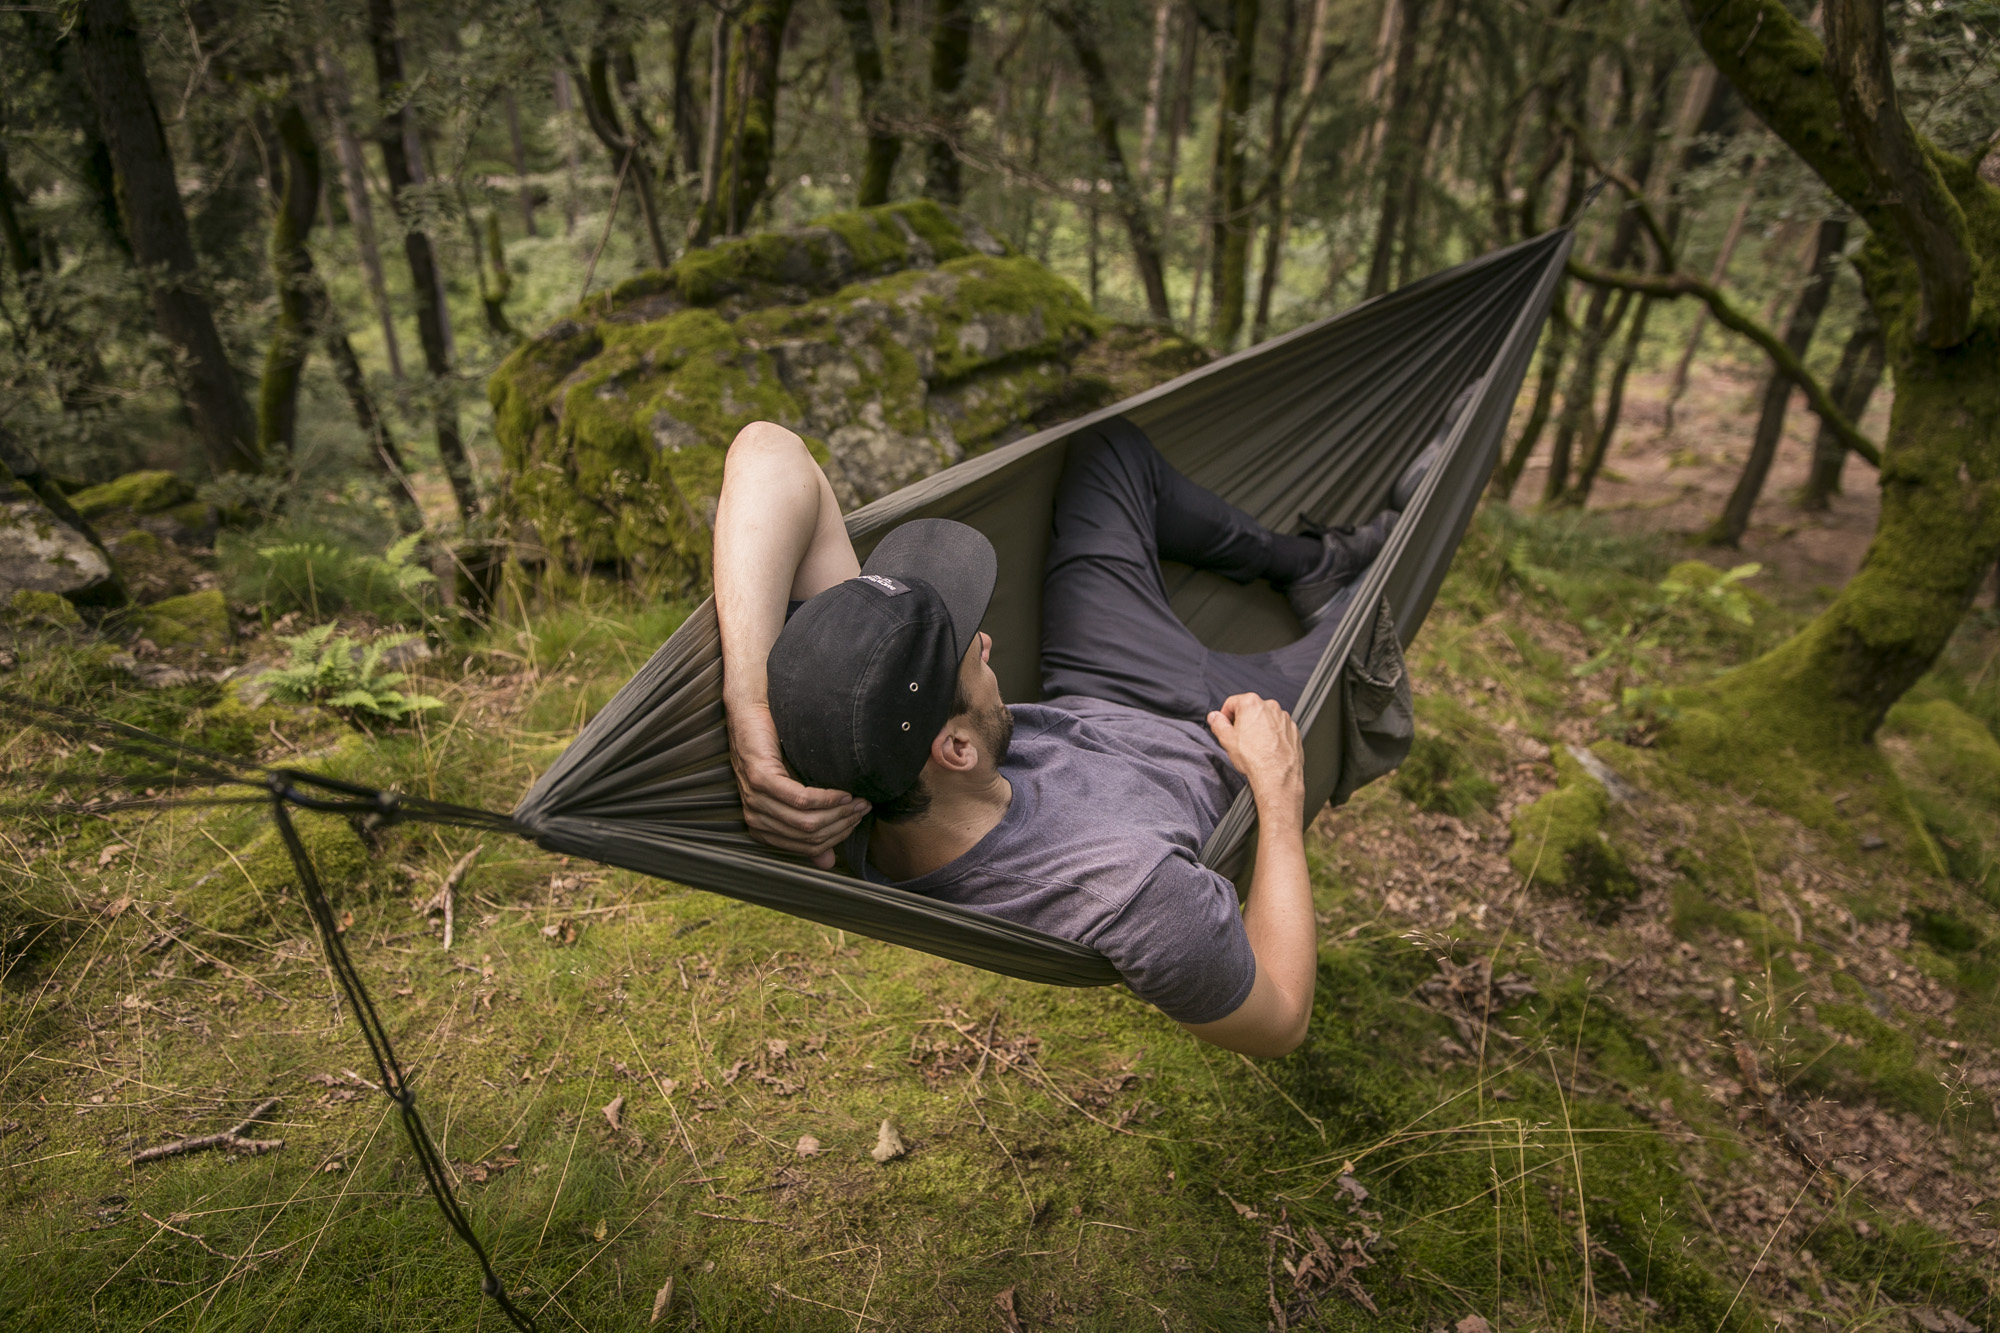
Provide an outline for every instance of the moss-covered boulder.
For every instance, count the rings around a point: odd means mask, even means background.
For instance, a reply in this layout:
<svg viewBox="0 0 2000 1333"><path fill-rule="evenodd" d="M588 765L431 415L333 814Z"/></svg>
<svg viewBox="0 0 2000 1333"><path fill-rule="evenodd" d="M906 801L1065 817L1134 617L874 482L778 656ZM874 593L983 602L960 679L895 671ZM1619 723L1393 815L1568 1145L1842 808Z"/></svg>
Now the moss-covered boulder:
<svg viewBox="0 0 2000 1333"><path fill-rule="evenodd" d="M32 491L0 474L0 601L23 591L59 594L70 598L83 598L113 582L111 564L87 533L61 519Z"/></svg>
<svg viewBox="0 0 2000 1333"><path fill-rule="evenodd" d="M927 200L837 215L811 226L736 238L691 252L668 270L640 275L584 305L512 354L488 384L506 477L502 511L517 551L570 568L615 564L666 583L698 584L706 578L709 533L726 447L743 424L764 417L797 429L821 461L844 507L854 508L953 462L1110 399L1133 381L1156 382L1201 361L1201 351L1169 335L1126 336L1100 370L1078 364L1109 332L1070 284Z"/></svg>
<svg viewBox="0 0 2000 1333"><path fill-rule="evenodd" d="M186 482L170 471L144 470L123 475L109 482L83 489L71 496L71 502L83 517L95 519L122 509L137 515L161 513L195 500L194 491Z"/></svg>
<svg viewBox="0 0 2000 1333"><path fill-rule="evenodd" d="M185 646L218 653L227 648L232 638L232 627L227 607L221 590L210 589L163 600L145 608L141 618L143 633L157 645L163 647Z"/></svg>
<svg viewBox="0 0 2000 1333"><path fill-rule="evenodd" d="M1565 890L1584 899L1599 919L1610 919L1638 893L1639 886L1626 858L1606 830L1613 816L1613 800L1605 785L1563 747L1552 752L1559 782L1556 788L1514 813L1511 823L1513 841L1508 855L1516 871L1532 883Z"/></svg>

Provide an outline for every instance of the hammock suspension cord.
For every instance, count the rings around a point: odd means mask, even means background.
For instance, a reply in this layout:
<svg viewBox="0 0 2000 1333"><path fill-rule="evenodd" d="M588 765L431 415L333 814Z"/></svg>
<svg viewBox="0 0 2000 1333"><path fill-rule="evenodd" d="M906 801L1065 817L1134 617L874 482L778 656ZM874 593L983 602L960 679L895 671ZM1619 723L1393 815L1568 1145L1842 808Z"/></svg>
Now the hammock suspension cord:
<svg viewBox="0 0 2000 1333"><path fill-rule="evenodd" d="M294 868L331 972L360 1028L378 1073L380 1089L394 1105L428 1188L448 1226L473 1253L482 1271L481 1292L494 1299L514 1329L534 1333L534 1320L514 1304L455 1194L447 1167L419 1111L417 1095L348 950L330 902L292 819L290 807L357 818L377 828L406 819L517 832L507 815L424 800L296 770L268 768L184 744L126 724L8 693L0 693L0 711L73 741L98 736L107 747L170 767L167 775L117 777L120 784L263 787L263 796L152 797L83 803L59 812L83 814L110 810L268 802L276 827ZM5 814L32 813L24 807L7 807ZM44 803L31 812L46 814L50 808Z"/></svg>

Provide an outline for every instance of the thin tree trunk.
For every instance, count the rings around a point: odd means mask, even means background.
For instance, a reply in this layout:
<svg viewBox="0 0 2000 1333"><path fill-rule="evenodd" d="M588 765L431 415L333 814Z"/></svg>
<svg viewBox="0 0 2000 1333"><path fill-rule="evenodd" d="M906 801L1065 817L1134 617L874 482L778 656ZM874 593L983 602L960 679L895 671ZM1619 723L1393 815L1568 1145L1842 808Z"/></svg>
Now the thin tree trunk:
<svg viewBox="0 0 2000 1333"><path fill-rule="evenodd" d="M1099 152L1099 162L1128 233L1135 264L1152 318L1163 325L1172 323L1159 246L1139 188L1128 173L1121 144L1115 92L1094 31L1068 0L1060 0L1050 8L1051 17L1069 38L1085 80ZM1090 209L1092 303L1096 301L1098 199L1093 187Z"/></svg>
<svg viewBox="0 0 2000 1333"><path fill-rule="evenodd" d="M1747 218L1756 196L1755 185L1767 159L1760 154L1748 169L1742 187L1743 193L1719 248L1708 279L1711 286L1719 286L1726 275L1728 265L1743 234ZM1698 352L1709 317L1708 307L1703 303L1695 312L1694 323L1671 380L1665 408L1663 434L1672 434L1677 404L1686 391L1692 363Z"/></svg>
<svg viewBox="0 0 2000 1333"><path fill-rule="evenodd" d="M1209 335L1212 344L1226 351L1233 346L1243 326L1247 292L1247 274L1250 243L1250 210L1245 197L1247 119L1252 96L1260 0L1229 0L1230 29L1218 92L1216 141L1212 173L1210 240L1213 290Z"/></svg>
<svg viewBox="0 0 2000 1333"><path fill-rule="evenodd" d="M1304 157L1304 135L1302 130L1294 132L1282 179L1274 197L1275 221L1268 238L1252 341L1261 341L1269 330L1272 303L1289 239L1293 203ZM1322 56L1325 40L1328 0L1314 0L1313 18L1306 48L1304 80L1301 90L1300 115L1308 115L1317 94L1323 71Z"/></svg>
<svg viewBox="0 0 2000 1333"><path fill-rule="evenodd" d="M207 298L199 289L197 264L169 147L149 83L140 36L128 0L85 0L77 11L74 31L101 128L114 166L122 216L146 285L160 333L178 350L182 394L212 466L217 472L257 470L261 465L254 418L228 359Z"/></svg>
<svg viewBox="0 0 2000 1333"><path fill-rule="evenodd" d="M1716 524L1705 535L1712 544L1737 546L1746 530L1775 456L1794 383L1774 365L1765 388L1757 428L1744 469ZM1782 336L1786 345L1799 359L1804 357L1832 291L1846 239L1846 220L1833 217L1819 222L1807 282L1799 296Z"/></svg>
<svg viewBox="0 0 2000 1333"><path fill-rule="evenodd" d="M1579 508L1585 506L1602 468L1622 414L1626 384L1644 336L1645 328L1653 301L1642 297L1627 329L1626 337L1613 371L1601 420L1596 425L1595 436L1575 479L1566 496L1566 503Z"/></svg>
<svg viewBox="0 0 2000 1333"><path fill-rule="evenodd" d="M1364 290L1365 297L1379 296L1389 290L1396 237L1399 232L1405 193L1400 182L1391 178L1403 165L1403 148L1408 136L1405 126L1416 96L1419 76L1416 59L1424 16L1424 0L1402 0L1401 10L1386 127L1382 132L1383 154L1382 196L1370 266Z"/></svg>
<svg viewBox="0 0 2000 1333"><path fill-rule="evenodd" d="M774 141L779 68L784 36L792 9L792 0L753 0L743 18L729 65L727 116L732 138L727 157L717 162L715 194L699 216L691 244L704 244L713 234L734 234L746 225L768 188Z"/></svg>
<svg viewBox="0 0 2000 1333"><path fill-rule="evenodd" d="M1419 216L1431 149L1445 100L1444 85L1450 50L1449 44L1441 42L1423 74L1419 99L1425 108L1422 128L1412 140L1407 158L1401 170L1403 195L1400 210L1401 242L1397 257L1397 286L1405 285L1413 279L1418 252ZM1456 0L1448 0L1440 16L1439 31L1450 33L1456 12Z"/></svg>
<svg viewBox="0 0 2000 1333"><path fill-rule="evenodd" d="M700 205L696 212L694 232L701 234L713 212L720 180L722 144L727 105L728 58L733 36L733 27L724 11L718 9L713 21L710 46L709 98L703 151ZM705 243L707 237L703 234L697 244Z"/></svg>
<svg viewBox="0 0 2000 1333"><path fill-rule="evenodd" d="M387 290L362 148L354 132L344 70L334 53L323 47L317 52L323 114L332 132L340 165L344 195L358 256L383 337L384 350L393 380L401 381L404 374L395 324Z"/></svg>
<svg viewBox="0 0 2000 1333"><path fill-rule="evenodd" d="M517 198L526 237L536 237L538 233L535 219L533 191L527 180L527 165L525 147L520 125L518 104L514 91L510 88L503 93L503 106L517 186Z"/></svg>
<svg viewBox="0 0 2000 1333"><path fill-rule="evenodd" d="M480 505L469 459L461 437L439 276L429 236L416 223L403 198L416 182L406 143L412 120L408 107L386 111L377 135L392 198L404 230L404 252L411 276L420 339L433 385L433 414L438 451L462 518L468 523L479 515ZM375 63L380 103L385 108L397 108L404 98L405 79L393 0L368 0L368 33Z"/></svg>
<svg viewBox="0 0 2000 1333"><path fill-rule="evenodd" d="M673 99L672 130L680 155L679 178L684 179L698 176L701 169L701 135L698 123L699 111L691 76L693 46L698 14L691 9L675 20L671 35L671 55L673 71Z"/></svg>
<svg viewBox="0 0 2000 1333"><path fill-rule="evenodd" d="M577 219L580 161L573 120L574 102L569 75L565 68L557 67L553 74L554 100L560 119L565 160L565 188L563 204L566 237L573 235Z"/></svg>
<svg viewBox="0 0 2000 1333"><path fill-rule="evenodd" d="M646 240L657 268L665 269L673 260L666 243L653 184L656 172L645 138L643 120L633 115L633 127L628 130L622 120L610 85L614 74L611 55L602 44L592 47L586 69L571 71L580 89L587 123L607 152L613 172L624 177L631 185L637 201Z"/></svg>
<svg viewBox="0 0 2000 1333"><path fill-rule="evenodd" d="M1573 329L1567 310L1566 291L1559 289L1550 310L1549 328L1542 345L1537 387L1530 414L1512 448L1495 472L1490 484L1490 492L1499 502L1509 501L1550 417L1554 398Z"/></svg>
<svg viewBox="0 0 2000 1333"><path fill-rule="evenodd" d="M1271 94L1266 174L1260 193L1265 197L1269 211L1264 233L1257 297L1250 335L1251 344L1262 342L1267 333L1288 215L1288 153L1285 140L1287 126L1284 111L1291 79L1292 53L1296 44L1297 0L1287 0L1278 77ZM1315 0L1312 34L1303 53L1305 67L1299 115L1306 115L1316 81L1318 21L1324 10L1324 0Z"/></svg>
<svg viewBox="0 0 2000 1333"><path fill-rule="evenodd" d="M1199 53L1197 24L1190 18L1182 23L1182 38L1175 92L1171 108L1161 211L1162 225L1171 234L1173 227L1173 205L1178 173L1179 150L1191 113L1192 95Z"/></svg>
<svg viewBox="0 0 2000 1333"><path fill-rule="evenodd" d="M901 137L884 123L880 102L885 79L884 66L868 0L837 0L837 9L845 27L856 77L858 110L867 137L857 203L861 208L886 204L891 197L895 168L902 149Z"/></svg>
<svg viewBox="0 0 2000 1333"><path fill-rule="evenodd" d="M1161 100L1164 86L1173 7L1173 0L1155 0L1153 52L1148 75L1146 100L1142 114L1141 139L1137 163L1136 182L1142 198L1150 193L1153 157L1159 126Z"/></svg>
<svg viewBox="0 0 2000 1333"><path fill-rule="evenodd" d="M1363 102L1367 108L1383 107L1383 91L1400 67L1397 57L1402 32L1412 16L1406 14L1402 0L1383 0L1374 57ZM1367 132L1356 141L1351 167L1361 167L1369 163L1380 148L1388 126L1388 114L1382 113L1372 117Z"/></svg>
<svg viewBox="0 0 2000 1333"><path fill-rule="evenodd" d="M309 279L313 269L308 240L318 216L321 187L320 154L297 103L287 100L276 107L275 122L282 166L277 205L273 210L270 257L279 312L270 336L258 398L258 445L264 453L295 448L297 403L301 377L311 344Z"/></svg>
<svg viewBox="0 0 2000 1333"><path fill-rule="evenodd" d="M954 206L961 202L963 194L961 166L954 140L962 133L964 112L962 88L967 67L975 14L971 0L936 0L930 64L931 113L934 123L940 127L929 143L924 192L926 196Z"/></svg>
<svg viewBox="0 0 2000 1333"><path fill-rule="evenodd" d="M1884 372L1885 350L1881 329L1872 308L1864 303L1828 391L1847 419L1858 424ZM1841 475L1848 452L1838 435L1822 422L1815 442L1814 455L1808 479L1799 496L1799 507L1809 511L1828 510L1832 496L1841 492Z"/></svg>

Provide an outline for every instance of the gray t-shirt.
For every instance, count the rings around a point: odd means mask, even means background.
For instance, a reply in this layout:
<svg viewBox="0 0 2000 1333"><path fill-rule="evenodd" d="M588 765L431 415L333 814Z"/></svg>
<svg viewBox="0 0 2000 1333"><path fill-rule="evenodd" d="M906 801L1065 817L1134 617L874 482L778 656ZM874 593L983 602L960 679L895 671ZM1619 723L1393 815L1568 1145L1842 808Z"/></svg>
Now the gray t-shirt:
<svg viewBox="0 0 2000 1333"><path fill-rule="evenodd" d="M1110 959L1132 991L1179 1022L1201 1023L1223 1018L1247 999L1256 973L1232 883L1197 861L1199 850L1244 782L1206 726L1104 701L1073 696L1011 708L1016 730L1001 772L1012 786L1012 801L1000 823L956 861L898 886L1093 947ZM849 863L873 881L891 882L866 863L866 823L849 846Z"/></svg>

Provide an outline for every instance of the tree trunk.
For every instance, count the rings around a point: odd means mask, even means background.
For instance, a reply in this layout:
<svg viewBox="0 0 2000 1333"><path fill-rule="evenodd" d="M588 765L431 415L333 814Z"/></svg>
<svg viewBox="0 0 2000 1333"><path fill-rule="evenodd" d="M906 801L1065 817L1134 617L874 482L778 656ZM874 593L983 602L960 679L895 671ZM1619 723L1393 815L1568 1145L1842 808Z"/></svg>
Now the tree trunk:
<svg viewBox="0 0 2000 1333"><path fill-rule="evenodd" d="M503 92L503 106L517 188L517 199L525 235L535 238L538 234L535 218L533 191L527 180L527 164L525 147L520 125L518 102L513 90L509 88Z"/></svg>
<svg viewBox="0 0 2000 1333"><path fill-rule="evenodd" d="M1745 533L1775 457L1794 383L1774 365L1765 386L1753 443L1743 469L1720 517L1706 535L1707 542L1736 547ZM1835 218L1820 221L1806 281L1782 334L1786 346L1802 361L1833 288L1846 236L1846 221Z"/></svg>
<svg viewBox="0 0 2000 1333"><path fill-rule="evenodd" d="M691 244L705 244L714 234L735 235L749 224L754 209L767 192L774 142L779 67L785 30L791 14L793 0L753 0L739 25L728 61L727 95L722 118L731 136L725 152L719 152L713 196L700 212ZM715 145L722 123L711 127L711 143Z"/></svg>
<svg viewBox="0 0 2000 1333"><path fill-rule="evenodd" d="M1143 198L1150 194L1154 151L1159 127L1161 102L1164 89L1174 0L1155 0L1153 52L1148 74L1147 92L1142 117L1141 137L1135 181Z"/></svg>
<svg viewBox="0 0 2000 1333"><path fill-rule="evenodd" d="M460 432L451 359L446 338L440 278L428 234L419 227L403 196L416 184L407 138L414 125L410 109L404 104L405 79L393 0L368 0L368 33L376 69L379 101L385 111L377 133L393 204L400 215L420 338L434 394L433 411L437 447L462 518L469 522L480 514L478 494Z"/></svg>
<svg viewBox="0 0 2000 1333"><path fill-rule="evenodd" d="M257 470L261 465L253 416L227 357L206 296L198 287L197 265L171 155L147 76L141 40L128 0L86 0L77 11L75 33L101 127L114 167L123 222L143 273L159 331L180 353L177 363L182 393L212 467L218 472Z"/></svg>
<svg viewBox="0 0 2000 1333"><path fill-rule="evenodd" d="M960 204L963 193L961 166L955 141L963 131L964 109L962 88L969 58L975 12L970 0L936 0L930 63L931 115L939 130L929 142L924 194L950 206Z"/></svg>
<svg viewBox="0 0 2000 1333"><path fill-rule="evenodd" d="M1414 278L1418 252L1419 218L1432 144L1445 100L1445 81L1450 51L1449 44L1441 42L1422 78L1419 99L1425 109L1422 127L1413 138L1401 169L1403 197L1399 211L1402 238L1397 257L1397 286L1405 285ZM1447 0L1440 16L1439 31L1451 32L1456 14L1456 0Z"/></svg>
<svg viewBox="0 0 2000 1333"><path fill-rule="evenodd" d="M1743 193L1719 248L1708 279L1711 286L1720 286L1726 275L1727 267L1741 238L1747 217L1756 197L1755 184L1768 158L1761 154L1752 163L1743 182ZM1698 352L1710 314L1706 304L1697 307L1693 325L1671 380L1665 409L1663 433L1672 434L1676 406L1685 392L1692 363Z"/></svg>
<svg viewBox="0 0 2000 1333"><path fill-rule="evenodd" d="M680 156L679 178L686 179L698 176L701 170L701 140L698 105L691 76L693 47L698 13L691 9L676 19L671 32L671 55L673 74L672 130Z"/></svg>
<svg viewBox="0 0 2000 1333"><path fill-rule="evenodd" d="M381 329L385 352L393 379L400 381L404 375L396 329L387 290L362 148L353 130L344 70L333 53L323 47L318 51L322 113L332 132L341 169L344 195L357 253Z"/></svg>
<svg viewBox="0 0 2000 1333"><path fill-rule="evenodd" d="M1559 287L1551 307L1548 331L1543 340L1537 387L1529 417L1511 450L1496 470L1489 487L1494 498L1504 503L1509 501L1549 419L1573 327L1567 311L1566 280L1564 287Z"/></svg>
<svg viewBox="0 0 2000 1333"><path fill-rule="evenodd" d="M1175 93L1170 110L1168 139L1160 216L1163 226L1170 235L1173 230L1173 205L1178 173L1178 161L1180 146L1190 118L1193 89L1200 49L1196 24L1191 17L1182 24L1182 39Z"/></svg>
<svg viewBox="0 0 2000 1333"><path fill-rule="evenodd" d="M300 380L310 347L312 315L309 292L312 262L307 240L319 214L321 187L320 153L302 113L295 101L285 100L274 110L282 173L272 219L270 258L279 311L270 336L259 392L257 415L259 448L267 454L275 450L291 451L295 447L297 403Z"/></svg>
<svg viewBox="0 0 2000 1333"><path fill-rule="evenodd" d="M554 103L560 118L565 162L565 186L563 204L566 237L572 235L576 224L579 189L580 159L573 120L574 100L570 77L566 69L558 66L553 73Z"/></svg>
<svg viewBox="0 0 2000 1333"><path fill-rule="evenodd" d="M1721 0L1689 19L1702 45L1738 93L1871 231L1855 263L1884 333L1887 363L1894 375L1895 407L1883 449L1881 513L1876 534L1859 572L1823 612L1786 643L1718 680L1682 711L1671 743L1696 770L1735 771L1756 780L1796 771L1801 756L1837 755L1841 747L1869 741L1891 705L1935 664L2000 551L2000 305L1987 301L1975 306L1960 342L1940 347L1954 313L1949 294L1933 289L1939 274L1970 255L1989 272L2000 263L2000 236L1991 225L1957 239L1908 225L1912 209L1948 219L1993 216L1995 192L1966 159L1917 139L1926 173L1885 179L1881 119L1901 119L1884 41L1849 42L1852 0L1830 0L1835 51L1823 57L1817 37L1786 9L1747 0ZM1841 819L1816 789L1797 796L1830 822ZM1848 106L1859 90L1868 93L1874 108ZM1966 254L1937 254L1957 244Z"/></svg>
<svg viewBox="0 0 2000 1333"><path fill-rule="evenodd" d="M1858 424L1883 374L1884 350L1881 330L1872 310L1865 305L1846 344L1828 391L1847 419ZM1800 492L1799 507L1809 511L1827 511L1832 496L1841 492L1841 476L1848 450L1836 432L1822 422L1816 438L1813 459L1807 482Z"/></svg>
<svg viewBox="0 0 2000 1333"><path fill-rule="evenodd" d="M1626 384L1644 337L1645 328L1653 303L1650 298L1641 298L1629 325L1624 342L1612 374L1601 419L1597 422L1593 441L1566 496L1566 503L1578 508L1585 506L1604 463L1621 417Z"/></svg>
<svg viewBox="0 0 2000 1333"><path fill-rule="evenodd" d="M891 198L895 168L902 149L901 137L884 123L880 103L885 78L884 66L868 0L837 0L838 13L845 27L856 77L858 109L867 137L860 185L857 194L857 206L868 207L886 204Z"/></svg>
<svg viewBox="0 0 2000 1333"><path fill-rule="evenodd" d="M1172 323L1160 250L1142 195L1127 170L1120 139L1116 97L1095 33L1070 0L1060 0L1049 9L1052 19L1068 35L1084 77L1091 109L1093 130L1098 144L1100 168L1110 183L1114 199L1127 232L1152 320L1163 325ZM1097 203L1093 189L1091 224L1093 239L1096 231Z"/></svg>
<svg viewBox="0 0 2000 1333"><path fill-rule="evenodd" d="M1242 329L1247 295L1247 276L1251 231L1250 209L1245 198L1247 120L1251 99L1261 0L1228 0L1229 26L1218 94L1216 138L1212 171L1210 239L1212 296L1209 339L1218 349L1230 350Z"/></svg>
<svg viewBox="0 0 2000 1333"><path fill-rule="evenodd" d="M591 49L587 69L571 71L582 92L582 101L588 124L608 153L613 174L630 182L638 203L646 239L656 267L664 269L673 262L662 229L653 182L657 171L643 133L643 120L634 115L630 131L623 123L610 86L613 75L610 52L601 43Z"/></svg>
<svg viewBox="0 0 2000 1333"><path fill-rule="evenodd" d="M1292 217L1292 205L1303 162L1304 136L1302 127L1294 127L1282 177L1277 181L1273 201L1273 223L1268 234L1252 336L1253 343L1262 341L1269 331L1272 305L1286 251ZM1304 79L1301 90L1299 116L1310 115L1323 73L1322 54L1325 42L1328 0L1314 0L1313 14L1304 57Z"/></svg>
<svg viewBox="0 0 2000 1333"><path fill-rule="evenodd" d="M1401 25L1396 38L1393 73L1389 77L1391 101L1380 132L1384 148L1381 203L1372 255L1364 292L1367 298L1388 292L1404 196L1401 180L1394 179L1402 161L1407 134L1405 124L1411 115L1419 77L1416 60L1426 0L1401 0L1399 16L1384 15L1385 30L1392 19Z"/></svg>

